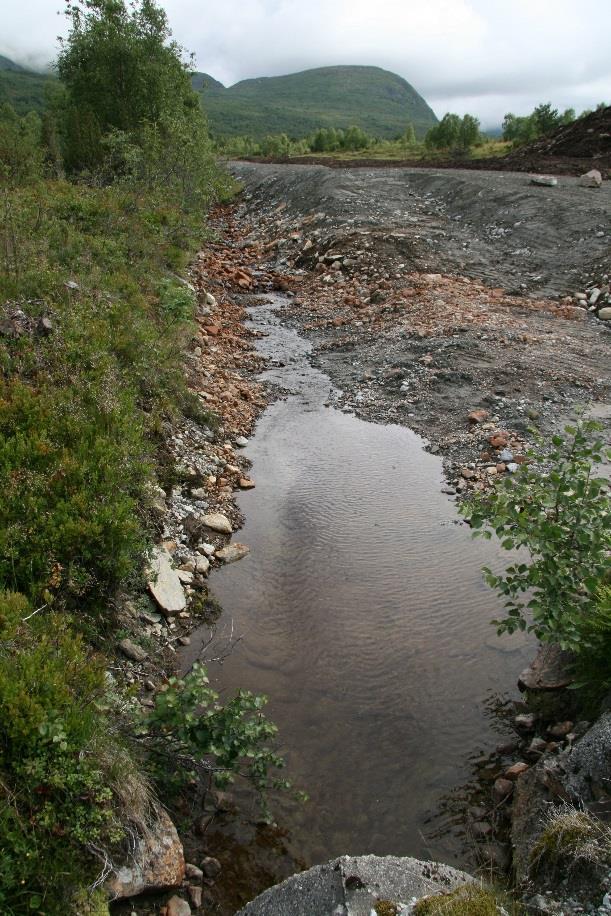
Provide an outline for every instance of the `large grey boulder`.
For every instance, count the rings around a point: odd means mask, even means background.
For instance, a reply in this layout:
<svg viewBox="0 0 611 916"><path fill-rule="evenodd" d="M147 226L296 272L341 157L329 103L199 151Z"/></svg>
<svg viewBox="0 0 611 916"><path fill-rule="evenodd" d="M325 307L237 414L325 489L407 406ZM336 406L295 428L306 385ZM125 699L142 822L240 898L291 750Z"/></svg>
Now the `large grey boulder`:
<svg viewBox="0 0 611 916"><path fill-rule="evenodd" d="M266 891L241 910L236 916L340 916L369 916L377 901L386 900L404 906L406 914L414 900L431 894L449 891L474 880L470 875L439 863L421 861L411 858L369 856L343 856L323 865L315 866L307 871L293 876L282 883Z"/></svg>

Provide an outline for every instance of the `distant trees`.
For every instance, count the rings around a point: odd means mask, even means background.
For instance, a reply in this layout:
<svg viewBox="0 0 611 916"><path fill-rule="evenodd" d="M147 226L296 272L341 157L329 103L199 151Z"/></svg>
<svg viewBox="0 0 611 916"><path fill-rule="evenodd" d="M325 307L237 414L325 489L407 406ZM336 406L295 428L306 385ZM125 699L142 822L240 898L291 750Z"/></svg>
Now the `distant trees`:
<svg viewBox="0 0 611 916"><path fill-rule="evenodd" d="M312 152L331 152L341 150L355 150L364 149L371 145L373 139L357 126L352 126L345 130L332 128L321 128L308 138L308 144Z"/></svg>
<svg viewBox="0 0 611 916"><path fill-rule="evenodd" d="M536 107L530 115L524 116L517 116L512 113L507 113L503 121L503 139L512 142L515 146L531 142L541 136L546 135L563 125L572 123L575 119L575 112L574 108L568 108L562 113L552 107L550 103L545 103Z"/></svg>
<svg viewBox="0 0 611 916"><path fill-rule="evenodd" d="M432 149L446 149L456 153L464 154L480 140L480 122L474 116L467 114L461 119L459 115L447 112L439 123L428 131L425 138L425 144Z"/></svg>

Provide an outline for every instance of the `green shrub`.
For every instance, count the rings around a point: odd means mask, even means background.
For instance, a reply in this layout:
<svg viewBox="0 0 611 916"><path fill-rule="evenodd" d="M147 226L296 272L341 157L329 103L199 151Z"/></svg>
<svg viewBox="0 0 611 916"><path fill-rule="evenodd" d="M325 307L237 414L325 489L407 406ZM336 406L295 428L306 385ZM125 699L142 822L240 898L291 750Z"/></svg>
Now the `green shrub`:
<svg viewBox="0 0 611 916"><path fill-rule="evenodd" d="M506 477L490 494L482 494L465 503L461 510L476 531L489 539L494 532L505 549L523 551L524 558L513 563L500 575L484 569L487 582L504 597L507 616L496 622L499 633L528 629L544 642L551 642L579 654L608 651L611 641L608 617L601 613L599 591L608 567L608 556L611 545L611 507L605 479L595 476L594 470L603 460L603 445L598 435L600 428L595 422L585 421L575 426L566 426L565 435L553 436L550 449L544 450L540 442L515 475Z"/></svg>
<svg viewBox="0 0 611 916"><path fill-rule="evenodd" d="M66 617L34 611L22 595L0 591L0 911L12 915L31 911L49 914L64 914L72 892L95 879L102 868L101 859L120 844L125 832L122 818L126 817L113 786L119 779L117 761L125 762L125 756L117 750L112 728L98 705L105 692L103 661L92 657L81 637L71 632Z"/></svg>

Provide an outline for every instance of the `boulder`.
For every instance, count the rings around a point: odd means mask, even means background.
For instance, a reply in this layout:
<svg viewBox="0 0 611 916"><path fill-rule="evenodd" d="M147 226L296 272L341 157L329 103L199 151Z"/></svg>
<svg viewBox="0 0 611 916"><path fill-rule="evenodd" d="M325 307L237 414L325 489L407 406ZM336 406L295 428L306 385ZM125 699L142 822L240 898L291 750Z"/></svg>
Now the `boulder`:
<svg viewBox="0 0 611 916"><path fill-rule="evenodd" d="M598 311L597 316L600 320L605 321L611 321L611 306L605 306Z"/></svg>
<svg viewBox="0 0 611 916"><path fill-rule="evenodd" d="M149 571L148 584L149 590L162 611L168 617L179 613L186 609L186 597L177 572L172 565L170 553L163 547L158 547L153 550Z"/></svg>
<svg viewBox="0 0 611 916"><path fill-rule="evenodd" d="M250 548L246 545L235 542L221 549L216 552L216 557L226 563L236 562L249 554Z"/></svg>
<svg viewBox="0 0 611 916"><path fill-rule="evenodd" d="M221 513L211 513L203 516L202 519L203 524L208 528L214 531L225 534L231 534L233 530L231 523L225 515Z"/></svg>
<svg viewBox="0 0 611 916"><path fill-rule="evenodd" d="M191 916L191 909L187 901L175 895L168 901L166 908L166 916Z"/></svg>
<svg viewBox="0 0 611 916"><path fill-rule="evenodd" d="M409 904L416 898L449 891L474 881L470 875L450 867L433 862L424 862L411 858L369 856L356 857L344 856L291 877L282 883L264 892L240 911L237 916L334 916L340 913L369 916L377 901L383 900L399 904Z"/></svg>
<svg viewBox="0 0 611 916"><path fill-rule="evenodd" d="M573 679L570 673L570 666L573 660L572 654L554 645L541 645L533 662L519 675L518 684L521 690L546 691L552 691L567 687L572 683Z"/></svg>
<svg viewBox="0 0 611 916"><path fill-rule="evenodd" d="M591 188L601 188L603 180L600 171L593 169L579 177L579 186Z"/></svg>
<svg viewBox="0 0 611 916"><path fill-rule="evenodd" d="M155 813L155 820L144 835L137 838L134 849L127 863L115 871L107 881L106 888L111 900L117 900L132 897L146 892L166 890L180 886L185 874L185 863L183 849L174 825L166 812L159 807Z"/></svg>

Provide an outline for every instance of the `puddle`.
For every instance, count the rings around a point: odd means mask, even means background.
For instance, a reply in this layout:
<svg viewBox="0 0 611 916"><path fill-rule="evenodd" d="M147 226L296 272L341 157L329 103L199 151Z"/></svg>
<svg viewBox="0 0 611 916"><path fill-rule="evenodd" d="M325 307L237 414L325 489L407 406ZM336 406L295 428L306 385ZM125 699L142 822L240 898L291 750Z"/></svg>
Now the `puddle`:
<svg viewBox="0 0 611 916"><path fill-rule="evenodd" d="M263 376L292 393L265 410L247 450L257 489L238 498L247 520L237 539L251 546L251 555L214 575L212 589L242 639L221 667L211 668L212 680L225 693L240 687L269 695L269 715L278 725L292 780L311 796L306 806L284 802L277 814L300 856L312 864L343 854L399 854L461 862L460 844L454 836L433 836L426 826L446 795L472 777L473 751L487 753L500 739L487 711L497 697L514 694L517 675L530 660L533 649L527 637L497 639L489 620L501 612L501 604L482 581L480 567L485 563L499 569L506 557L489 542L474 541L459 520L453 503L440 492L444 482L440 459L423 451L421 439L405 427L372 425L329 406L336 396L328 377L308 364L309 343L279 323L279 300L250 310L254 326L268 335L260 340L260 351L280 363ZM198 655L196 637L182 661L189 665Z"/></svg>

